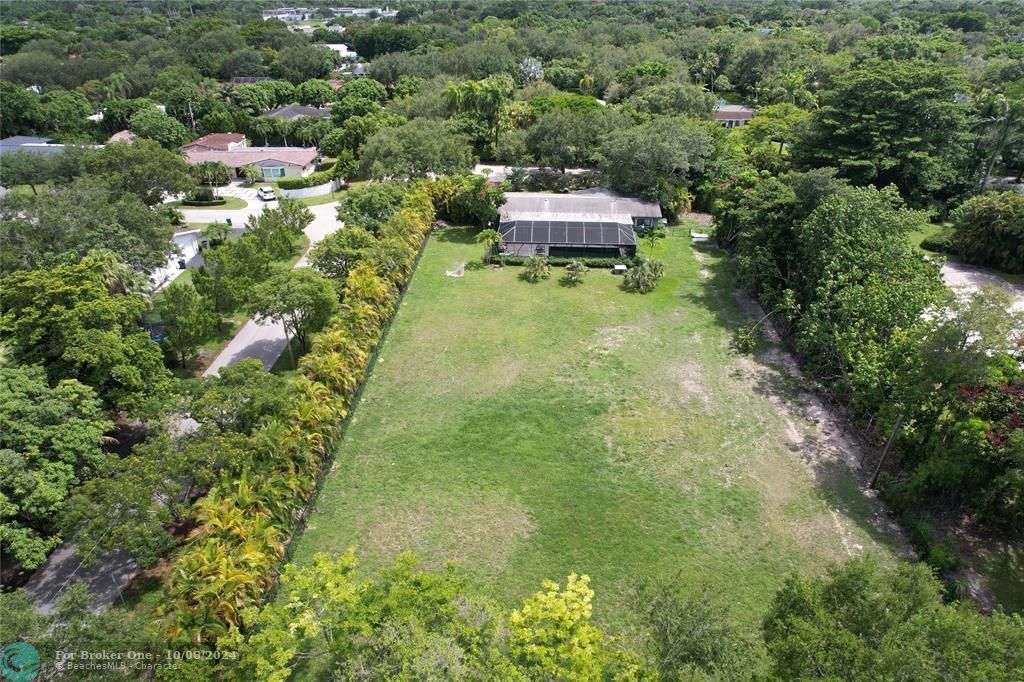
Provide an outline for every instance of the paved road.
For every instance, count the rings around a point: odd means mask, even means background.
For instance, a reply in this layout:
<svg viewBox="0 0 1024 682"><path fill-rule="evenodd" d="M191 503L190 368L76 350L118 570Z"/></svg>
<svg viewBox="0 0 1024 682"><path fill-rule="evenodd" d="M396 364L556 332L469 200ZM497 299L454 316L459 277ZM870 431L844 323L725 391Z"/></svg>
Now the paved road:
<svg viewBox="0 0 1024 682"><path fill-rule="evenodd" d="M270 369L287 347L287 342L283 326L276 323L258 323L254 320L249 320L221 352L204 372L204 376L214 375L223 367L232 365L243 359L255 358L261 361L266 369ZM343 226L336 219L337 202L310 207L314 215L314 221L306 228L305 232L312 245ZM308 264L305 253L294 267L303 267Z"/></svg>
<svg viewBox="0 0 1024 682"><path fill-rule="evenodd" d="M44 565L37 569L25 586L26 590L35 595L36 609L40 614L49 615L56 610L58 597L71 582L83 581L93 597L90 607L93 612L101 610L118 599L121 592L139 571L138 564L123 550L117 549L99 553L91 565L85 567L75 555L75 545L65 543L52 552Z"/></svg>
<svg viewBox="0 0 1024 682"><path fill-rule="evenodd" d="M975 266L965 264L948 258L941 270L945 283L952 288L978 288L984 286L996 286L1007 290L1014 298L1013 310L1024 311L1024 287L1009 282L993 271Z"/></svg>
<svg viewBox="0 0 1024 682"><path fill-rule="evenodd" d="M74 553L75 546L66 542L51 554L25 585L25 589L36 596L36 608L39 613L49 614L55 611L57 597L71 581L83 580L93 596L91 609L99 610L116 601L120 592L139 571L137 564L121 549L100 553L89 567L83 566ZM228 366L246 358L258 358L268 370L285 349L286 343L283 328L275 324L260 325L250 319L229 343L203 375L215 374L221 367ZM336 203L311 207L315 220L304 230L312 245L343 226L336 219ZM231 217L235 225L243 224L253 209L234 211L203 211L185 212L202 214L202 219L185 216L188 222L209 222ZM197 426L191 419L182 419L176 426L178 433L186 433ZM304 254L295 267L305 267L307 262Z"/></svg>

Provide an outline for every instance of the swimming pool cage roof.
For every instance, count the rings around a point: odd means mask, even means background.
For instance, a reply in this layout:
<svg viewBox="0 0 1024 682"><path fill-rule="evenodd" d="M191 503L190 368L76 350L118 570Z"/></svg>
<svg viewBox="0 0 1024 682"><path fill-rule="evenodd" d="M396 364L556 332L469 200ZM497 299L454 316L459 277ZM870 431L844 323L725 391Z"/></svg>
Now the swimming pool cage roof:
<svg viewBox="0 0 1024 682"><path fill-rule="evenodd" d="M637 244L632 224L610 222L582 221L514 220L501 223L499 229L503 241L507 243L590 246L627 246Z"/></svg>

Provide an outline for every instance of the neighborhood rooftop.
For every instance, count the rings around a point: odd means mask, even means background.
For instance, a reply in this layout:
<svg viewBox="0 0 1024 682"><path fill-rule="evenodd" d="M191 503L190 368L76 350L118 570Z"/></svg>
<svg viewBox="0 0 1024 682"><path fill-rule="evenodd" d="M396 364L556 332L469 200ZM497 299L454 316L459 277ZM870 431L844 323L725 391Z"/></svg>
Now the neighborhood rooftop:
<svg viewBox="0 0 1024 682"><path fill-rule="evenodd" d="M533 192L506 192L506 202L499 210L502 222L522 220L553 220L603 222L632 224L634 218L662 218L661 210L657 203L618 195L608 190L597 192L582 192L566 194L556 194Z"/></svg>
<svg viewBox="0 0 1024 682"><path fill-rule="evenodd" d="M313 163L317 157L317 150L313 148L291 147L241 147L229 150L201 149L185 149L185 154L189 162L194 164L208 161L219 162L235 168L267 161L274 161L297 166L307 166Z"/></svg>
<svg viewBox="0 0 1024 682"><path fill-rule="evenodd" d="M13 136L0 140L0 154L19 152L19 151L40 154L51 154L63 152L64 148L63 144L54 143L48 138L25 136Z"/></svg>
<svg viewBox="0 0 1024 682"><path fill-rule="evenodd" d="M204 148L212 150L228 150L240 145L244 145L247 137L242 133L228 132L230 133L212 133L199 138L181 147L186 151L197 148Z"/></svg>
<svg viewBox="0 0 1024 682"><path fill-rule="evenodd" d="M270 117L289 120L293 120L304 117L331 118L331 110L328 108L321 108L298 104L290 104L270 111L264 114Z"/></svg>

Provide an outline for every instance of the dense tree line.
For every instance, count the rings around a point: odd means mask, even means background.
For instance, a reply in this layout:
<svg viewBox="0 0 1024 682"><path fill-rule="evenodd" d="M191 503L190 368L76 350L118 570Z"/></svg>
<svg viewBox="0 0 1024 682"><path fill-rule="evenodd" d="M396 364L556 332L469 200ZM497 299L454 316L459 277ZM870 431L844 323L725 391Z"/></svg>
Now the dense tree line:
<svg viewBox="0 0 1024 682"><path fill-rule="evenodd" d="M672 579L643 584L634 603L640 634L627 644L590 623L591 591L584 576L549 585L513 610L498 608L455 573L427 574L406 558L374 580L358 578L351 554L287 570L280 585L287 599L264 603L375 349L434 219L489 226L502 202L501 191L466 173L476 161L544 167L549 173L512 172L508 187L568 190L597 182L659 202L670 218L695 206L714 210L717 242L736 253L744 283L772 315L811 372L859 419L883 434L899 422L898 447L879 484L913 530L924 507L967 509L992 526L1013 532L1024 518L1021 326L998 291L953 299L941 285L937 268L907 241L937 218L953 222L946 248L973 262L1021 272L1021 197L987 192L996 177L1023 173L1024 13L1008 2L954 10L930 3L714 2L691 6L654 3L427 2L402 6L395 21L317 16L346 29L302 35L243 1L186 3L7 3L0 26L0 136L40 134L70 144L62 155L4 155L0 185L23 186L0 203L0 331L4 336L0 415L17 427L0 432L0 539L4 553L29 570L72 533L83 547L124 548L144 566L171 560L154 630L86 614L77 588L67 596L56 619L35 615L23 593L3 594L2 642L25 637L44 653L67 647L69 630L98 647L204 646L243 656L238 666L191 663L194 678L282 679L316 659L340 674L369 678L628 679L742 678L750 666L773 678L900 677L1014 679L1022 664L1020 618L980 616L964 605L943 605L939 586L921 565L887 570L858 560L818 578L790 578L774 598L758 635L737 632L725 605ZM253 217L239 240L222 224L207 228L203 267L155 301L168 337L158 346L141 324L151 304L144 278L168 261L176 216L161 205L166 197L217 182L224 168L190 168L174 149L201 134L244 131L253 144L312 145L337 160L333 173L381 181L348 192L337 211L347 227L318 243L305 270L280 270L312 215L290 201ZM285 380L248 361L182 387L166 366L187 364L237 311L284 324L297 376ZM751 125L729 130L711 120L720 99L758 108ZM353 78L321 43L342 41L368 59L367 78ZM284 121L265 114L291 102L330 107L330 117ZM922 557L943 570L956 562L948 548L923 545ZM145 425L140 443L114 443L129 422ZM143 139L91 149L123 129ZM177 433L179 416L198 423L194 433Z"/></svg>

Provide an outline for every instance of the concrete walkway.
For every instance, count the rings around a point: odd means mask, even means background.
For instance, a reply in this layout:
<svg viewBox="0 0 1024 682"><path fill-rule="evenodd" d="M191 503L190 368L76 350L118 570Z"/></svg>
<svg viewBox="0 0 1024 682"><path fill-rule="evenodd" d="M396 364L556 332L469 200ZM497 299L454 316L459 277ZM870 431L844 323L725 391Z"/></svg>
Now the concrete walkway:
<svg viewBox="0 0 1024 682"><path fill-rule="evenodd" d="M45 563L38 568L23 588L35 596L36 612L48 616L56 611L58 598L63 591L74 582L83 581L93 597L90 608L94 613L115 602L134 576L139 572L139 567L125 550L117 549L99 553L94 562L84 567L75 554L75 545L65 543L52 552Z"/></svg>

